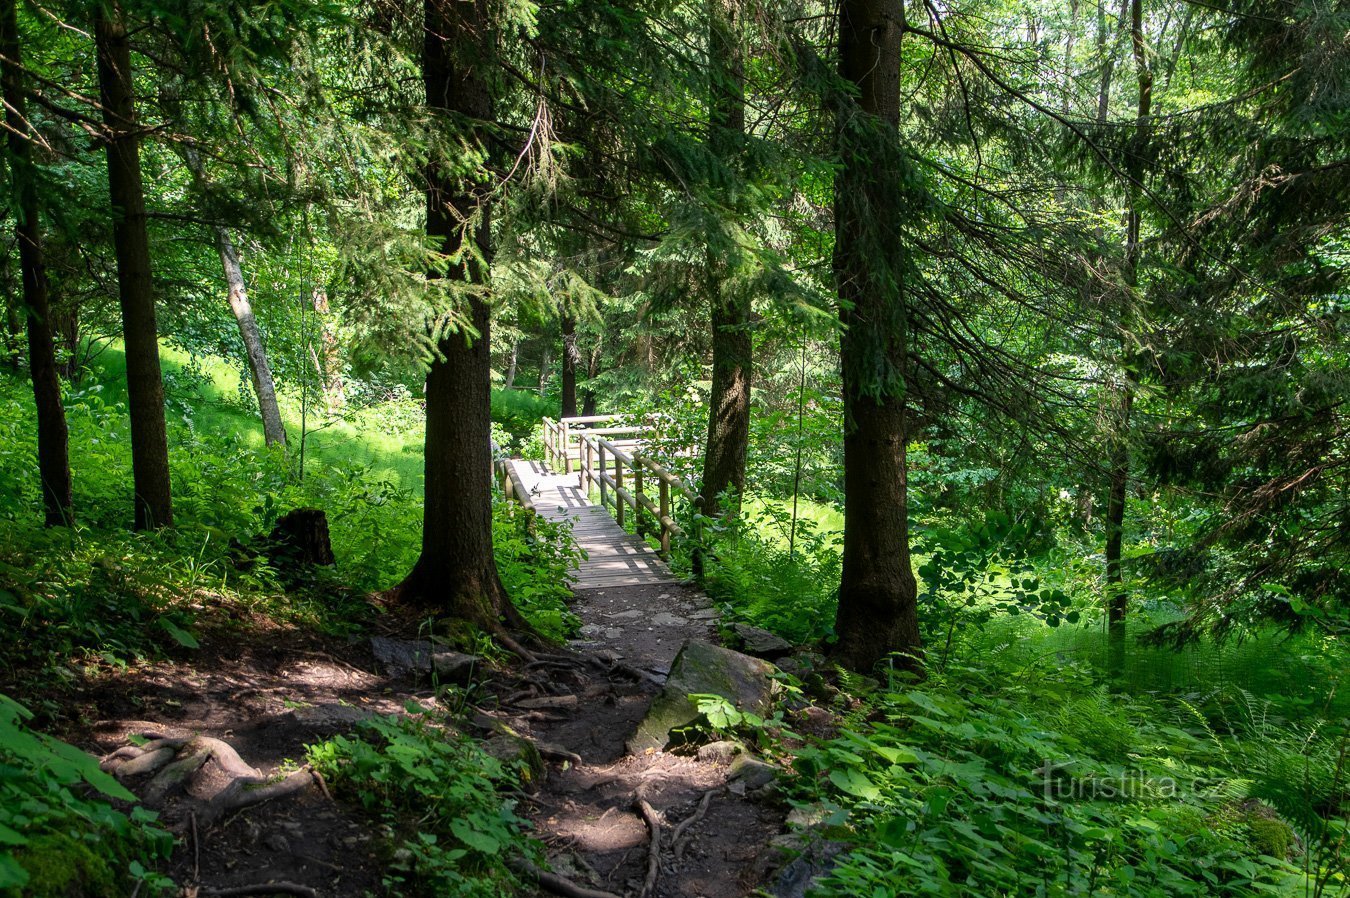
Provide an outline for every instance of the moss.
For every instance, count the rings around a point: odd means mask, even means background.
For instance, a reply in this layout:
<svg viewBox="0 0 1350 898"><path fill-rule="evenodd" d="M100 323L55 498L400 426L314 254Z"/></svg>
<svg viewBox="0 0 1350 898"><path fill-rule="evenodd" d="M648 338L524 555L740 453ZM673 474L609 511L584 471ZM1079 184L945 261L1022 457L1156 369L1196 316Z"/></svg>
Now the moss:
<svg viewBox="0 0 1350 898"><path fill-rule="evenodd" d="M1281 859L1289 859L1297 839L1291 827L1278 817L1253 813L1248 816L1247 824L1249 845L1261 854Z"/></svg>
<svg viewBox="0 0 1350 898"><path fill-rule="evenodd" d="M21 891L6 892L6 898L16 898L21 894L26 898L121 898L127 892L117 886L116 858L98 855L88 843L78 838L63 834L52 833L35 837L16 855L16 859L28 872L31 878Z"/></svg>

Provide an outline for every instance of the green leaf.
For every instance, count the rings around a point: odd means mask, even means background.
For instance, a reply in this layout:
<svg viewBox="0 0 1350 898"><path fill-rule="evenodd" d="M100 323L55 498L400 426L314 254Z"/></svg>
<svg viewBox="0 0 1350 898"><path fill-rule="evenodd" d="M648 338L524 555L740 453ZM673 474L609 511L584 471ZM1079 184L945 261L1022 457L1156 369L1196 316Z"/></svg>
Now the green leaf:
<svg viewBox="0 0 1350 898"><path fill-rule="evenodd" d="M450 827L454 835L467 846L481 853L490 854L496 854L500 849L500 842L496 837L475 829L465 821L460 819L450 821Z"/></svg>
<svg viewBox="0 0 1350 898"><path fill-rule="evenodd" d="M865 800L873 800L880 796L880 791L877 787L867 776L857 769L849 767L832 769L829 774L830 781L842 791Z"/></svg>
<svg viewBox="0 0 1350 898"><path fill-rule="evenodd" d="M180 645L186 648L193 649L199 648L199 643L190 633L167 618L162 617L157 620L161 628Z"/></svg>

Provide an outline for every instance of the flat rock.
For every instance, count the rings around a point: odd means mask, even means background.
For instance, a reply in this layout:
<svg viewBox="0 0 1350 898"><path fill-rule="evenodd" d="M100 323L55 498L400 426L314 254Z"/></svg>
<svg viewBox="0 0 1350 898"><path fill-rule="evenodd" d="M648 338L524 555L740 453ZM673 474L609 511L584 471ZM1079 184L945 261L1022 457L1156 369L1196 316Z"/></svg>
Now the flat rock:
<svg viewBox="0 0 1350 898"><path fill-rule="evenodd" d="M766 629L743 623L737 623L732 626L733 633L742 649L748 654L770 660L784 657L792 653L793 647L790 643Z"/></svg>
<svg viewBox="0 0 1350 898"><path fill-rule="evenodd" d="M744 783L747 789L752 790L759 789L769 785L777 779L781 771L773 765L746 754L740 754L731 762L728 777L729 781L739 781Z"/></svg>
<svg viewBox="0 0 1350 898"><path fill-rule="evenodd" d="M775 669L768 662L702 641L691 639L686 641L673 661L668 679L634 734L627 742L629 753L636 754L664 750L671 740L671 731L695 723L701 716L694 702L689 699L689 694L714 694L722 697L739 710L766 716L771 701L773 684L769 674Z"/></svg>
<svg viewBox="0 0 1350 898"><path fill-rule="evenodd" d="M371 649L377 660L394 673L415 672L434 672L441 680L463 684L469 681L473 673L482 663L481 657L446 650L435 643L425 640L402 640L376 636L370 639Z"/></svg>

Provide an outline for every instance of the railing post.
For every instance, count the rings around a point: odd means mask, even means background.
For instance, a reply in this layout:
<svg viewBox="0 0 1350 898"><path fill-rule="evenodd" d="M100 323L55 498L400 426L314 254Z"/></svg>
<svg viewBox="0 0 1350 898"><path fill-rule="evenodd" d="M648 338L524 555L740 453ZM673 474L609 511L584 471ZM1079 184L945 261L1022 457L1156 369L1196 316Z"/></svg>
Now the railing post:
<svg viewBox="0 0 1350 898"><path fill-rule="evenodd" d="M615 458L615 476L616 498L615 506L616 510L616 519L621 529L624 525L625 517L625 502L622 496L623 484L623 463L620 457L616 453Z"/></svg>
<svg viewBox="0 0 1350 898"><path fill-rule="evenodd" d="M562 461L563 473L567 474L571 474L570 441L571 436L569 425L565 419L560 422L562 449Z"/></svg>
<svg viewBox="0 0 1350 898"><path fill-rule="evenodd" d="M640 537L644 536L645 530L643 514L644 510L643 499L644 499L643 488L644 475L643 470L644 465L641 457L635 454L633 458L633 475L635 500L634 509L634 520L636 534Z"/></svg>
<svg viewBox="0 0 1350 898"><path fill-rule="evenodd" d="M670 532L666 523L670 515L670 487L665 478L661 478L659 490L660 498L659 504L661 517L660 524L661 531L660 535L661 553L662 557L668 557L670 552Z"/></svg>
<svg viewBox="0 0 1350 898"><path fill-rule="evenodd" d="M605 479L606 475L605 448L603 444L597 443L599 466L599 490L602 509L606 504L607 488L607 484Z"/></svg>

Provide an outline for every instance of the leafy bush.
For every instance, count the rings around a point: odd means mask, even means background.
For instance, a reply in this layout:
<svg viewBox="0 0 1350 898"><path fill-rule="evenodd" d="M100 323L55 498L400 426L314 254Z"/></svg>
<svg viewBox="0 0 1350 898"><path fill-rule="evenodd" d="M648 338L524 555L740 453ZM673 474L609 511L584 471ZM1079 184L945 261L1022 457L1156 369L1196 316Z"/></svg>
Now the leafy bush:
<svg viewBox="0 0 1350 898"><path fill-rule="evenodd" d="M790 552L786 539L774 539L771 534L776 527L786 532L791 511L775 503L765 503L758 514L748 514L709 527L712 548L705 560L704 585L710 596L722 602L730 616L770 630L797 645L812 642L832 636L841 558L832 534L819 528L809 517L798 519L795 547Z"/></svg>
<svg viewBox="0 0 1350 898"><path fill-rule="evenodd" d="M548 638L559 642L576 635L581 623L579 618L569 610L566 603L572 596L569 580L571 567L580 560L581 550L576 546L569 524L549 521L527 511L521 505L501 499L494 503L493 529L494 553L499 573L512 601L531 624Z"/></svg>
<svg viewBox="0 0 1350 898"><path fill-rule="evenodd" d="M1064 666L1015 669L985 658L980 669L956 667L918 689L885 691L868 696L839 736L799 752L800 798L823 802L826 815L855 846L823 884L821 896L999 896L1028 895L1203 896L1301 893L1305 878L1289 857L1297 845L1316 841L1345 806L1329 780L1319 794L1302 793L1302 810L1320 807L1315 824L1296 835L1286 806L1277 808L1263 801L1260 782L1268 776L1234 737L1187 725L1193 714L1153 701L1116 696L1108 698L1085 671ZM1261 751L1278 754L1281 762L1336 754L1336 738L1264 734ZM1344 877L1344 862L1321 856L1309 865L1317 876Z"/></svg>
<svg viewBox="0 0 1350 898"><path fill-rule="evenodd" d="M545 416L557 416L558 410L555 403L540 397L535 392L523 390L502 390L494 389L491 394L491 420L504 428L511 438L510 444L502 443L502 448L510 452L519 452L537 429Z"/></svg>
<svg viewBox="0 0 1350 898"><path fill-rule="evenodd" d="M132 893L155 896L173 886L170 880L149 872L149 868L168 856L173 838L154 824L156 815L137 806L127 814L113 808L109 800L135 802L135 796L98 768L96 760L76 748L26 727L32 713L7 697L0 694L0 895L38 897L76 895L111 898Z"/></svg>
<svg viewBox="0 0 1350 898"><path fill-rule="evenodd" d="M514 801L499 796L497 788L520 773L483 750L476 742L453 731L445 720L412 707L413 716L381 716L362 723L353 737L341 736L308 748L308 760L330 780L339 796L357 802L382 828L392 853L385 885L400 894L461 896L465 898L488 898L511 893L517 881L507 866L508 857L538 853L525 837L525 822L514 813Z"/></svg>

